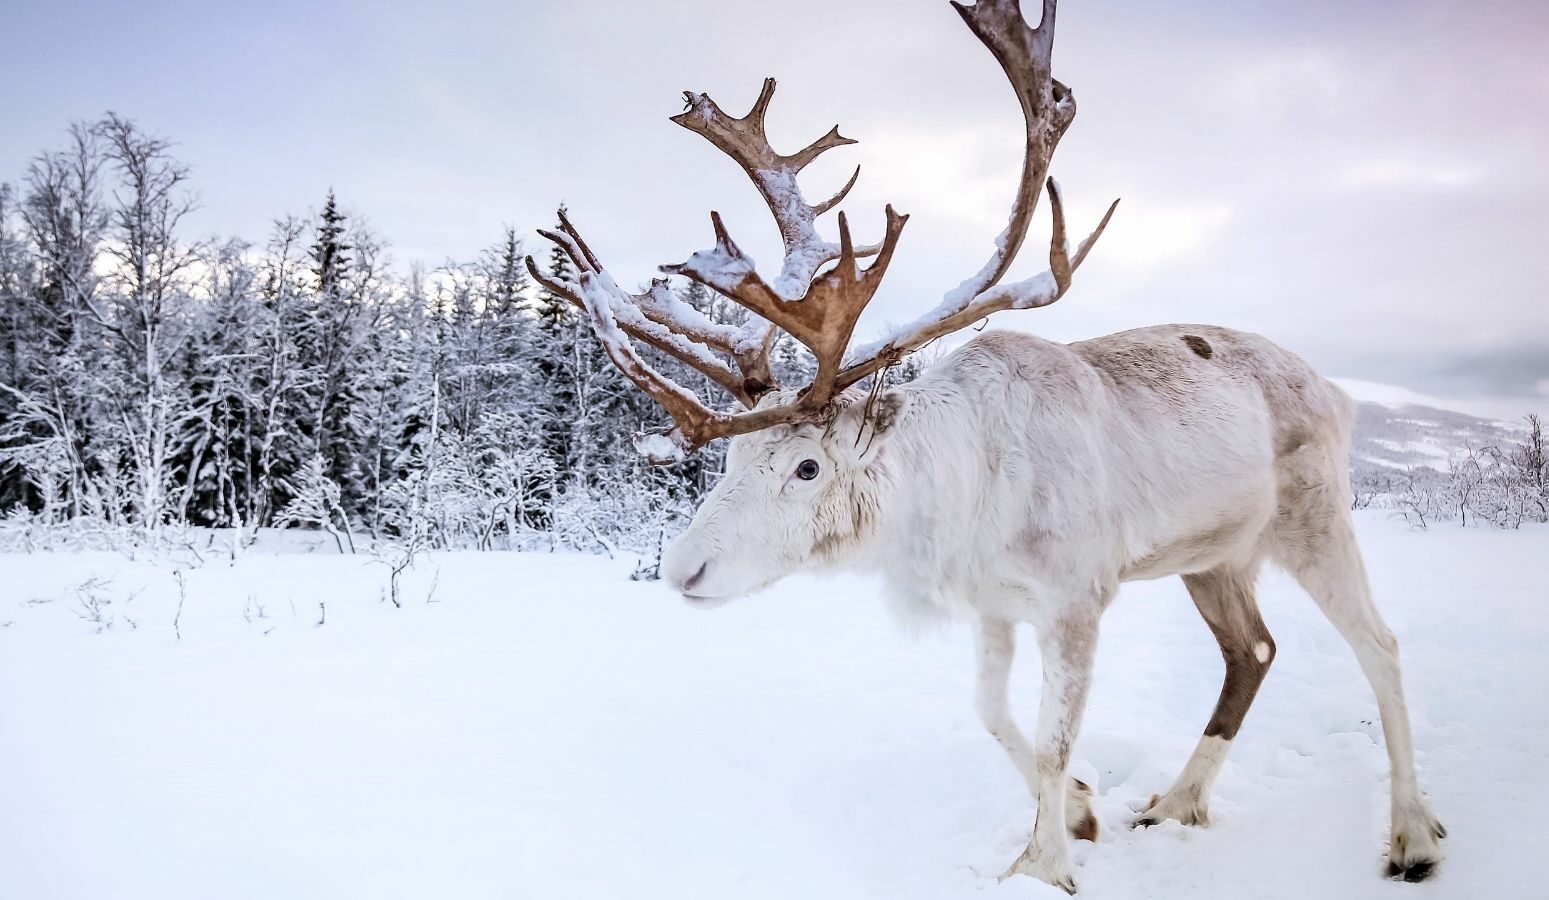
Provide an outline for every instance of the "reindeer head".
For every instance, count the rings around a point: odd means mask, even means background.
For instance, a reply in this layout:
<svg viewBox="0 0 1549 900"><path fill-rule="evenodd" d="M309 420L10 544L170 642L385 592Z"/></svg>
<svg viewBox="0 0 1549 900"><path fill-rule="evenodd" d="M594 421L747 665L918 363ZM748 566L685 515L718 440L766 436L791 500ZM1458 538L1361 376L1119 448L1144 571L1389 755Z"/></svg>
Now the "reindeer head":
<svg viewBox="0 0 1549 900"><path fill-rule="evenodd" d="M688 529L667 548L662 560L662 575L690 601L707 607L758 590L797 570L849 563L862 553L894 480L886 445L908 401L904 391L890 390L874 394L854 388L834 400L823 418L776 426L734 437L728 450L726 474L704 500ZM779 403L791 399L776 394L759 405Z"/></svg>
<svg viewBox="0 0 1549 900"><path fill-rule="evenodd" d="M688 530L669 548L662 567L668 579L690 599L719 600L757 589L807 565L840 562L864 543L885 474L887 429L873 414L880 396L848 389L934 339L965 327L999 310L1043 307L1065 295L1073 273L1110 220L1117 201L1073 255L1069 250L1059 188L1047 175L1052 153L1076 113L1073 95L1050 74L1056 0L1044 0L1040 25L1028 26L1015 0L981 0L973 5L952 4L1002 66L1020 101L1026 124L1025 156L1009 224L983 268L949 292L934 310L879 342L847 353L854 327L887 270L907 218L887 206L883 239L876 245L856 246L845 213L838 214L839 243L828 242L816 232L815 220L839 204L857 180L859 169L837 193L816 205L806 202L796 176L825 151L851 143L836 127L795 154L778 154L769 144L763 123L776 83L767 78L751 110L739 119L726 115L707 94L685 92L686 109L672 121L703 136L743 167L768 205L786 248L779 276L766 282L730 236L718 213L711 213L715 245L661 271L690 278L732 299L752 313L740 328L717 323L677 300L664 278L637 295L620 290L562 211L558 232L539 232L563 248L579 272L574 282L550 279L529 256L527 269L550 291L584 310L613 364L668 412L675 425L664 433L641 435L636 447L654 462L671 463L715 438L733 437L726 477L707 497ZM1046 179L1053 222L1048 271L1021 282L998 285L1019 250ZM636 351L633 340L645 343L699 371L742 404L740 412L719 412L650 366ZM810 349L817 363L814 381L800 389L779 389L768 358L778 329ZM883 406L902 406L902 394L894 394Z"/></svg>

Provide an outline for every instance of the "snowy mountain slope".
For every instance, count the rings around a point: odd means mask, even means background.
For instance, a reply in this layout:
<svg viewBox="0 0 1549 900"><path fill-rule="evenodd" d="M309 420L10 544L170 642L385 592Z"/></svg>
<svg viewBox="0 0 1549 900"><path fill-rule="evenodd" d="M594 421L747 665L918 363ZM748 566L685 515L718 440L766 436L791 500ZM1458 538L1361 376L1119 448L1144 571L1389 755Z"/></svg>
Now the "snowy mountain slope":
<svg viewBox="0 0 1549 900"><path fill-rule="evenodd" d="M171 568L108 553L0 555L0 898L596 898L752 900L759 898L1064 898L1064 893L1024 878L994 881L1025 843L1034 812L1018 776L973 716L971 640L961 627L912 639L886 617L872 580L798 578L712 613L689 609L662 586L627 581L630 562L564 554L436 553L407 575L402 610L384 601L387 567L323 549L276 558L259 553L183 571L184 591ZM1387 822L1387 769L1374 702L1349 651L1306 596L1279 575L1265 578L1262 605L1280 653L1215 788L1211 828L1126 829L1130 806L1166 786L1195 743L1220 687L1221 657L1177 579L1127 585L1104 622L1096 682L1076 752L1077 774L1095 784L1101 838L1074 847L1081 898L1310 898L1542 898L1536 858L1549 791L1549 676L1543 663L1549 628L1541 581L1549 528L1412 530L1377 513L1361 513L1358 524L1379 602L1402 643L1422 781L1450 832L1448 861L1429 885L1388 883L1378 876ZM1025 639L1015 684L1015 708L1029 724L1036 710L1037 647Z"/></svg>
<svg viewBox="0 0 1549 900"><path fill-rule="evenodd" d="M1504 445L1521 438L1521 430L1515 426L1456 411L1415 404L1389 405L1368 401L1359 403L1357 422L1352 442L1352 468L1358 470L1364 467L1401 469L1424 466L1444 470L1448 461L1468 449Z"/></svg>
<svg viewBox="0 0 1549 900"><path fill-rule="evenodd" d="M1521 438L1521 425L1481 416L1458 404L1393 385L1345 378L1333 378L1335 382L1358 402L1358 416L1352 443L1351 463L1354 471L1428 467L1444 471L1449 461L1468 449L1505 444Z"/></svg>

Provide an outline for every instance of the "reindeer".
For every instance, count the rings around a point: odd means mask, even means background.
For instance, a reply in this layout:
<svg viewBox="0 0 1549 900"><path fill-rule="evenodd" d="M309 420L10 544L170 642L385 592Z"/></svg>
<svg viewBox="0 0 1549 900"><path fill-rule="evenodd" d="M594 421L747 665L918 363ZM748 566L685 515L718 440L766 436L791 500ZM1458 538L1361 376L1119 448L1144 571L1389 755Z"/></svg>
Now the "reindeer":
<svg viewBox="0 0 1549 900"><path fill-rule="evenodd" d="M1145 807L1136 823L1209 824L1209 791L1276 652L1258 609L1254 585L1263 562L1276 562L1296 578L1352 647L1377 697L1392 770L1388 876L1423 880L1441 860L1443 829L1418 788L1396 642L1373 604L1346 503L1353 402L1300 358L1256 335L1203 325L1155 326L1066 345L1019 333L989 332L973 338L913 382L884 388L881 372L921 346L1003 310L1042 308L1062 298L1118 203L1071 253L1059 187L1046 180L1053 225L1048 270L1024 281L1000 284L1023 242L1055 149L1077 111L1072 92L1049 71L1057 4L1044 0L1039 25L1028 25L1015 0L952 5L1005 71L1025 114L1025 155L1010 221L986 263L920 319L869 345L849 350L854 327L892 260L907 217L886 207L882 241L858 246L841 211L836 244L821 237L814 222L844 199L860 170L834 196L812 205L796 177L819 154L852 142L835 128L794 154L778 154L765 136L764 119L776 85L768 78L748 114L732 118L706 94L689 92L674 122L703 136L747 171L778 225L786 253L778 276L767 282L712 212L715 245L663 270L717 290L754 314L740 327L715 322L676 299L664 277L636 295L620 289L562 210L560 229L542 233L565 250L578 271L574 280L555 280L527 261L534 278L584 312L613 363L670 414L672 428L639 437L637 447L654 462L671 463L716 438L731 437L725 475L663 557L662 574L691 603L709 607L766 587L796 571L847 568L880 573L891 605L906 616L961 617L973 623L977 652L976 710L1036 797L1037 816L1029 844L1008 869L1075 892L1065 831L1096 837L1086 788L1066 775L1091 680L1100 617L1123 582L1180 575L1225 658L1224 686L1198 745L1174 783ZM1041 702L1032 738L1019 729L1007 702L1018 623L1033 625L1043 663ZM739 401L740 411L717 411L654 368L636 349L636 341L688 365ZM817 365L810 385L782 389L772 374L769 351L780 330L810 350Z"/></svg>

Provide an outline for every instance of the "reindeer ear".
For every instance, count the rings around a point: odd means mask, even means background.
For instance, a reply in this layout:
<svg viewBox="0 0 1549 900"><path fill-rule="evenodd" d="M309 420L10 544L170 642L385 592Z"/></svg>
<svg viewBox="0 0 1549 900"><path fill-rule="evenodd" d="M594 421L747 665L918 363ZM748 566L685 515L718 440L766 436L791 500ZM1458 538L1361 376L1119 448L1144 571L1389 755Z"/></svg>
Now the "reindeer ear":
<svg viewBox="0 0 1549 900"><path fill-rule="evenodd" d="M885 437L896 427L909 403L908 394L891 388L872 397L857 395L838 412L840 427L835 430L836 435L842 435L838 444L846 453L855 453L861 461L868 461L875 456L886 442Z"/></svg>
<svg viewBox="0 0 1549 900"><path fill-rule="evenodd" d="M873 396L861 391L853 391L829 409L828 423L823 427L824 440L832 442L835 449L846 455L854 455L863 461L872 458L886 441L880 440L896 427L909 403L908 395L896 389L890 389Z"/></svg>
<svg viewBox="0 0 1549 900"><path fill-rule="evenodd" d="M896 389L889 389L879 394L871 405L869 423L877 435L887 434L901 417L909 402L907 394Z"/></svg>

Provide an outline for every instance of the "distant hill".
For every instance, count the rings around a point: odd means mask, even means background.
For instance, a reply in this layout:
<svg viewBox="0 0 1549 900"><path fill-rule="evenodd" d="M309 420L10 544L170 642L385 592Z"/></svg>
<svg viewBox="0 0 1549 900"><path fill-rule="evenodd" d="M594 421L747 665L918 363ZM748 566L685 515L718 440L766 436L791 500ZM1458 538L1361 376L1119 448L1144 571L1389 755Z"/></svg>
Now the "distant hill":
<svg viewBox="0 0 1549 900"><path fill-rule="evenodd" d="M1444 471L1448 462L1471 446L1476 448L1511 443L1521 438L1521 430L1515 426L1474 416L1461 412L1414 404L1394 406L1368 401L1360 402L1356 427L1352 444L1352 467L1357 470L1373 467L1401 469L1424 466Z"/></svg>
<svg viewBox="0 0 1549 900"><path fill-rule="evenodd" d="M1353 471L1426 467L1444 471L1449 461L1471 447L1499 446L1520 440L1524 432L1521 426L1444 407L1447 401L1425 396L1396 386L1342 379L1334 380L1358 401L1358 417L1352 444L1351 461Z"/></svg>

